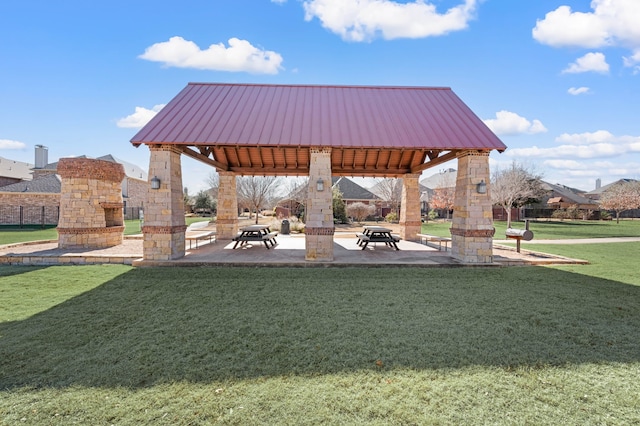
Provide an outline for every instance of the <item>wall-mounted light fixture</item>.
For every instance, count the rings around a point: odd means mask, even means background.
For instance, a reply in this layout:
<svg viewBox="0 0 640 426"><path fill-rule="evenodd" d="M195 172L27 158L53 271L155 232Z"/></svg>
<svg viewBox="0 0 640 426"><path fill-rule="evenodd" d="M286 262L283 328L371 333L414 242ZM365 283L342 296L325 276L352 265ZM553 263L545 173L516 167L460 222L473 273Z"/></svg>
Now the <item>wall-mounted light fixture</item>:
<svg viewBox="0 0 640 426"><path fill-rule="evenodd" d="M487 186L484 180L481 180L481 182L477 184L476 189L477 193L480 194L485 194L487 191Z"/></svg>
<svg viewBox="0 0 640 426"><path fill-rule="evenodd" d="M150 181L150 188L156 190L160 188L161 181L160 180L157 176L154 176Z"/></svg>
<svg viewBox="0 0 640 426"><path fill-rule="evenodd" d="M319 178L316 183L317 192L318 191L320 192L324 190L324 182L322 178Z"/></svg>

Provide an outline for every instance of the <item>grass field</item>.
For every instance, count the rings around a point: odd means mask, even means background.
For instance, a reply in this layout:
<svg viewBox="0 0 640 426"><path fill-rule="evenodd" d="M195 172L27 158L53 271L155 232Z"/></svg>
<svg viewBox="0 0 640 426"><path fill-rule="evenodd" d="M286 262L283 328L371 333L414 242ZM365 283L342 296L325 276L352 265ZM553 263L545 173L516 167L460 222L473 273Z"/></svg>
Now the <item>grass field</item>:
<svg viewBox="0 0 640 426"><path fill-rule="evenodd" d="M530 221L529 228L534 234L534 239L570 239L593 238L616 237L640 237L640 220L625 220L618 223L610 221ZM422 225L422 232L433 235L444 236L450 236L449 228L451 227L451 221L432 221ZM501 221L497 221L493 223L496 230L495 235L496 239L505 239L506 222ZM523 229L525 228L525 222L512 222L512 227Z"/></svg>
<svg viewBox="0 0 640 426"><path fill-rule="evenodd" d="M0 245L7 244L31 241L48 240L56 240L58 237L56 226L49 225L44 228L40 226L26 226L21 228L18 226L0 226ZM141 222L138 220L125 220L125 228L124 235L129 235L141 233ZM209 220L208 218L194 217L188 217L185 219L187 225L196 221Z"/></svg>
<svg viewBox="0 0 640 426"><path fill-rule="evenodd" d="M640 256L639 243L546 246L535 249L590 260L590 265L477 269L429 269L161 268L135 269L126 266L0 267L0 424L320 424L639 424L640 416L640 279L635 262ZM593 236L601 231L582 232Z"/></svg>

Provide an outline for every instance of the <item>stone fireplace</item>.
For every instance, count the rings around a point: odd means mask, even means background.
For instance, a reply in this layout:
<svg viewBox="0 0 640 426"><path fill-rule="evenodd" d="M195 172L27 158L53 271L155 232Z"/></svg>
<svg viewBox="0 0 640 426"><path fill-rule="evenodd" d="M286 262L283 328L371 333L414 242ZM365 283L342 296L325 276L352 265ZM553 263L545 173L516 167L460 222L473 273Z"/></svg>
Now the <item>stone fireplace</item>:
<svg viewBox="0 0 640 426"><path fill-rule="evenodd" d="M62 158L58 164L58 173L61 179L60 215L58 225L58 247L63 248L102 248L115 246L121 244L123 240L124 229L123 202L121 184L125 176L123 165L114 162L84 158Z"/></svg>

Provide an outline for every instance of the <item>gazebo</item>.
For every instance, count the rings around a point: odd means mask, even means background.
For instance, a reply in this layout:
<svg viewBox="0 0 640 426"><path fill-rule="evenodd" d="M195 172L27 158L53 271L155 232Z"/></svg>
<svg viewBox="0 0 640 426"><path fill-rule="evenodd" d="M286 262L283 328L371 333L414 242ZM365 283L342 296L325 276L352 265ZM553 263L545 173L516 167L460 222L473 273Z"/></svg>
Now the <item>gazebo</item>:
<svg viewBox="0 0 640 426"><path fill-rule="evenodd" d="M402 239L415 241L421 226L418 180L422 171L455 159L458 163L454 212L452 226L452 257L464 263L491 263L494 230L489 192L489 155L492 150L504 151L506 147L450 88L419 87L282 85L190 83L130 140L134 146L146 145L150 151L150 186L145 212L143 257L148 260L171 260L185 256L185 229L182 202L181 154L199 160L216 168L220 176L217 225L218 240L230 239L238 233L238 224L235 176L240 175L308 176L310 181L306 207L305 258L309 261L332 261L334 227L330 186L331 176L402 177L403 183L400 222Z"/></svg>

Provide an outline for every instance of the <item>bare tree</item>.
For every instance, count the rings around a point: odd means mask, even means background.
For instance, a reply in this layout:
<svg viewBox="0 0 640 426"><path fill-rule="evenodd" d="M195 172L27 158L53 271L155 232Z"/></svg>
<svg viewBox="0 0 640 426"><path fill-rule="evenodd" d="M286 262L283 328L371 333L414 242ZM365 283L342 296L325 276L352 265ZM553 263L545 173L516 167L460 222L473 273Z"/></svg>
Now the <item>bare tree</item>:
<svg viewBox="0 0 640 426"><path fill-rule="evenodd" d="M540 197L544 195L545 191L542 187L541 182L541 176L536 174L525 166L514 161L509 168L503 169L496 169L493 173L491 179L490 193L492 203L500 206L507 212L507 227L511 227L511 209L520 207L534 202Z"/></svg>
<svg viewBox="0 0 640 426"><path fill-rule="evenodd" d="M248 207L251 210L255 210L256 214L255 224L258 223L258 212L274 201L276 192L279 187L280 178L273 176L244 176L242 177L237 177L237 186L238 204Z"/></svg>
<svg viewBox="0 0 640 426"><path fill-rule="evenodd" d="M209 175L207 178L206 182L209 186L211 188L218 188L220 180L219 179L219 175L214 169Z"/></svg>
<svg viewBox="0 0 640 426"><path fill-rule="evenodd" d="M446 218L449 219L451 209L452 211L455 203L455 188L456 184L452 175L448 174L442 174L438 182L437 187L433 189L433 194L429 201L429 207L432 209L446 210Z"/></svg>
<svg viewBox="0 0 640 426"><path fill-rule="evenodd" d="M367 217L375 214L376 210L375 205L368 205L361 202L356 202L347 206L347 214L355 219L357 222L362 223Z"/></svg>
<svg viewBox="0 0 640 426"><path fill-rule="evenodd" d="M395 212L399 216L399 208L401 203L402 193L402 180L397 178L384 178L377 182L375 186L375 193L384 201L388 203L394 213Z"/></svg>
<svg viewBox="0 0 640 426"><path fill-rule="evenodd" d="M621 212L640 207L640 182L636 181L624 181L614 185L601 194L600 203L601 208L614 211L616 214L616 222L619 223L619 216Z"/></svg>

